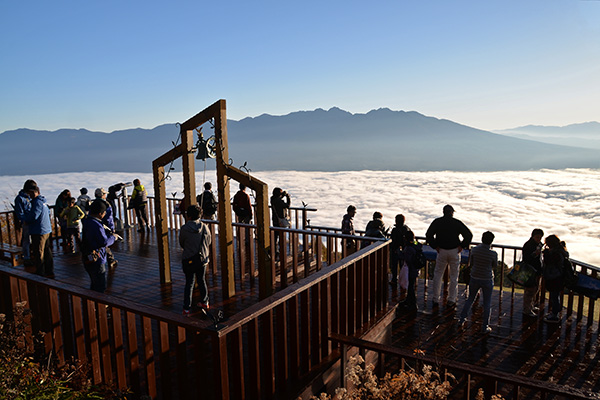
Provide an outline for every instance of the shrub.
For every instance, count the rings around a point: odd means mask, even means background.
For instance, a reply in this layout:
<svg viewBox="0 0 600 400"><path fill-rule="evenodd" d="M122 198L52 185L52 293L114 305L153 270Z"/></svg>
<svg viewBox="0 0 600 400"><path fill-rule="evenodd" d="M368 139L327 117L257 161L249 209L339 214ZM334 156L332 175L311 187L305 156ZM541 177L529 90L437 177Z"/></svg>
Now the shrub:
<svg viewBox="0 0 600 400"><path fill-rule="evenodd" d="M77 360L71 360L59 366L56 358L51 354L46 356L43 351L42 332L32 339L28 334L30 327L28 322L31 315L30 310L26 308L26 302L20 302L14 308L14 321L8 321L5 314L0 314L0 398L9 400L26 399L126 399L128 394L105 385L99 386L92 385L90 378L90 365Z"/></svg>

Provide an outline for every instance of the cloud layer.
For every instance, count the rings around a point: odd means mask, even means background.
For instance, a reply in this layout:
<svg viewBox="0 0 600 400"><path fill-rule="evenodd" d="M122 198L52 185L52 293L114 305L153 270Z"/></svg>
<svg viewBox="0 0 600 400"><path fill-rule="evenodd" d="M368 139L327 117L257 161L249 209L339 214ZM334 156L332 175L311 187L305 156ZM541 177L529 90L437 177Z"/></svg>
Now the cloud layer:
<svg viewBox="0 0 600 400"><path fill-rule="evenodd" d="M444 204L452 204L456 211L455 217L462 220L474 233L475 240L479 240L483 231L490 230L496 234L495 243L520 246L528 239L532 228L541 227L546 234L556 234L565 241L574 259L600 266L600 170L582 169L512 172L417 172L371 171L315 172L277 171L252 173L258 178L268 183L270 189L278 186L291 193L292 205L302 207L302 201L319 211L310 214L311 225L339 227L347 206L352 203L358 210L354 226L363 230L375 210L382 212L387 225L393 225L395 215L401 213L406 216L407 223L418 236L423 236L431 221L442 214ZM67 187L76 198L81 187L86 187L92 192L95 187L107 187L115 183L140 178L151 194L152 190L152 174L110 173L93 172L27 176L0 176L0 200L6 209L26 179L34 178L51 205L58 193ZM178 192L176 197L181 197L183 189L181 174L172 174L172 179L167 181L167 194ZM204 172L196 172L197 188L202 186ZM205 179L215 183L215 171L207 171ZM231 195L235 194L238 185L232 181Z"/></svg>

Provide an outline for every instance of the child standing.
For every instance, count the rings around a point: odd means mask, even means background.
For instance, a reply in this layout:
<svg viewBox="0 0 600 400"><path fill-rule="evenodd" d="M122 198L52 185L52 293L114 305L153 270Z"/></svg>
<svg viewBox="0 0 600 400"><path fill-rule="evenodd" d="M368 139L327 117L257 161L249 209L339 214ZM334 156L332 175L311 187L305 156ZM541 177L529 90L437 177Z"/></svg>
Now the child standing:
<svg viewBox="0 0 600 400"><path fill-rule="evenodd" d="M76 199L72 197L70 199L69 207L65 208L62 212L60 216L67 220L67 233L66 237L67 241L67 250L73 253L75 252L74 240L78 245L80 244L81 220L85 215L85 214L80 207L76 205Z"/></svg>

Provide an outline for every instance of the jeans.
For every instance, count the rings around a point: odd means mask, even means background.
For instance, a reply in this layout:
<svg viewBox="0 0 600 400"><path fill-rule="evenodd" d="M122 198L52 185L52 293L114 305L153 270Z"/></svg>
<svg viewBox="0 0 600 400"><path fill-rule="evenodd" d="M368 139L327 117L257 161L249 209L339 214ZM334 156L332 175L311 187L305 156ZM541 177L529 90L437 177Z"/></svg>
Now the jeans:
<svg viewBox="0 0 600 400"><path fill-rule="evenodd" d="M549 291L549 299L551 312L553 316L557 317L561 310L562 306L561 307L560 291Z"/></svg>
<svg viewBox="0 0 600 400"><path fill-rule="evenodd" d="M469 296L463 307L460 317L462 320L466 319L468 313L474 301L479 290L481 289L483 300L483 327L489 327L491 307L491 299L493 291L494 283L493 279L477 279L471 277L469 285Z"/></svg>
<svg viewBox="0 0 600 400"><path fill-rule="evenodd" d="M440 303L443 276L447 265L449 266L449 273L450 277L448 301L456 303L458 295L458 281L460 257L460 253L458 251L458 248L453 249L439 249L436 260L435 271L434 269L433 292L432 298L434 303Z"/></svg>
<svg viewBox="0 0 600 400"><path fill-rule="evenodd" d="M84 266L89 275L91 280L91 284L90 289L101 293L105 292L107 284L107 263L98 262Z"/></svg>
<svg viewBox="0 0 600 400"><path fill-rule="evenodd" d="M208 264L199 260L190 264L184 264L184 272L186 279L184 294L183 309L188 311L191 307L193 294L193 290L196 279L197 279L200 292L200 302L206 304L209 302L208 289L206 282L205 275Z"/></svg>

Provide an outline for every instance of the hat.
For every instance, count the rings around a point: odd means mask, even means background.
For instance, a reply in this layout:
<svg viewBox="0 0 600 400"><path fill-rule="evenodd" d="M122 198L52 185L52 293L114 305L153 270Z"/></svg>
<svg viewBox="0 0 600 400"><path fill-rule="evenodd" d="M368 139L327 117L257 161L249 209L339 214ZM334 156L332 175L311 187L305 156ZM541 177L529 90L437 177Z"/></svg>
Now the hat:
<svg viewBox="0 0 600 400"><path fill-rule="evenodd" d="M453 213L455 211L453 207L450 205L445 205L443 208L443 212L444 214Z"/></svg>
<svg viewBox="0 0 600 400"><path fill-rule="evenodd" d="M102 201L96 200L90 205L89 212L92 214L101 214L101 213L106 211L107 210L107 206L105 202L106 201Z"/></svg>
<svg viewBox="0 0 600 400"><path fill-rule="evenodd" d="M108 194L108 192L103 188L97 188L95 191L95 197L97 198L101 198L104 194Z"/></svg>

